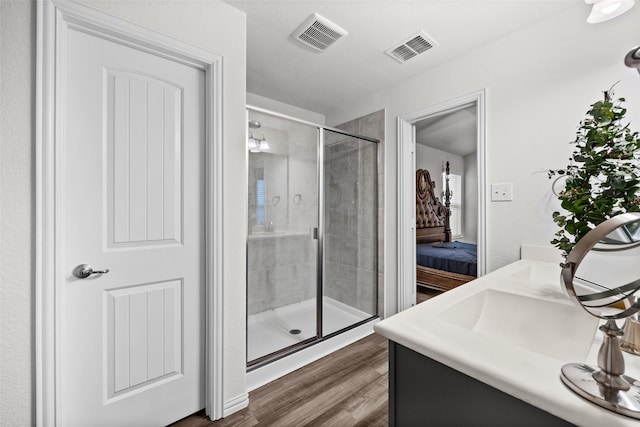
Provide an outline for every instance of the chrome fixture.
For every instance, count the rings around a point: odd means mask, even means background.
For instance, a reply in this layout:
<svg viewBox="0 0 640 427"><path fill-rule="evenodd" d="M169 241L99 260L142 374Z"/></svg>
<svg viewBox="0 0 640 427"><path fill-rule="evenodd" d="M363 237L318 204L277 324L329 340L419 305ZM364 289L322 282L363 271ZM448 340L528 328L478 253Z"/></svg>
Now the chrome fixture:
<svg viewBox="0 0 640 427"><path fill-rule="evenodd" d="M631 68L636 68L639 73L640 73L640 46L637 46L630 51L629 51L625 57L625 65Z"/></svg>
<svg viewBox="0 0 640 427"><path fill-rule="evenodd" d="M592 9L587 19L587 23L598 23L606 21L621 15L626 12L634 6L634 0L584 0L588 4L593 4Z"/></svg>
<svg viewBox="0 0 640 427"><path fill-rule="evenodd" d="M575 393L588 400L611 411L635 418L640 418L640 383L635 379L625 375L625 364L621 347L621 338L623 333L616 324L617 319L629 318L640 311L640 302L634 295L640 288L640 274L632 261L638 259L640 248L640 213L625 213L613 217L601 223L585 235L568 254L566 261L562 266L562 278L567 292L573 301L582 307L590 314L607 322L599 328L605 335L597 357L598 369L582 363L572 363L564 365L561 369L561 380Z"/></svg>
<svg viewBox="0 0 640 427"><path fill-rule="evenodd" d="M77 266L73 271L74 276L78 278L83 279L87 278L94 274L105 274L109 272L109 269L98 270L94 270L90 265L86 264L82 264Z"/></svg>

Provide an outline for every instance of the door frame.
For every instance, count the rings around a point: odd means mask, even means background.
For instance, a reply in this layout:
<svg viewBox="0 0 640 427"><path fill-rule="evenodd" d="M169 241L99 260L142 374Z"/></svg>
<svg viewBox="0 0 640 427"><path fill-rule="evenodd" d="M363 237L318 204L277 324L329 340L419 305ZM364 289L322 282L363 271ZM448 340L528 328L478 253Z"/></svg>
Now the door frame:
<svg viewBox="0 0 640 427"><path fill-rule="evenodd" d="M64 0L45 0L37 3L36 102L36 203L35 234L36 238L35 293L35 399L37 426L60 426L60 386L58 382L60 362L60 313L61 295L56 291L62 284L65 276L60 264L61 248L56 238L61 228L61 212L57 200L62 196L61 181L61 143L63 136L64 87L63 81L66 50L65 35L70 28L147 52L202 70L205 74L205 193L204 198L205 228L205 322L204 344L205 352L205 408L209 417L214 420L223 417L224 398L222 393L223 365L223 233L222 208L223 204L222 95L222 57L218 55L83 5Z"/></svg>
<svg viewBox="0 0 640 427"><path fill-rule="evenodd" d="M415 151L416 138L415 133L415 123L422 120L454 111L470 104L475 104L478 110L476 115L478 180L478 209L477 264L479 277L486 274L486 190L485 129L485 100L486 90L483 89L410 113L397 117L398 162L397 169L398 224L397 239L398 254L397 263L397 307L398 313L416 304L416 261L415 198L415 172L416 168Z"/></svg>

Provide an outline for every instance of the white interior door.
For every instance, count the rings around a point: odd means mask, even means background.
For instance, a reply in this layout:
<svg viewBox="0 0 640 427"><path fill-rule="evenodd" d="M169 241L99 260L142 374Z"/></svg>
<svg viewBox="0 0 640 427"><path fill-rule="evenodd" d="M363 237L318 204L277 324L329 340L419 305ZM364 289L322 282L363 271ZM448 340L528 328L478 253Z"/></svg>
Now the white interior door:
<svg viewBox="0 0 640 427"><path fill-rule="evenodd" d="M57 89L60 101L57 111L64 125L59 138L62 147L55 162L62 169L58 207L62 231L57 239L64 279L60 290L59 393L60 422L65 426L162 426L204 408L204 206L205 72L187 65L76 30L66 32L64 64L58 65L64 76ZM84 264L109 272L78 279L77 266Z"/></svg>

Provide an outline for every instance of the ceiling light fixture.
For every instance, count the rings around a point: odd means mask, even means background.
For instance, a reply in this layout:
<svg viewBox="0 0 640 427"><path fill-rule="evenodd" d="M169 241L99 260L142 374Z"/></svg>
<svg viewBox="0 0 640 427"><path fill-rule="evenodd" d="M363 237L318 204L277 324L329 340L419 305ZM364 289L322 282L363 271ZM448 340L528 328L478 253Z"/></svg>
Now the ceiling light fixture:
<svg viewBox="0 0 640 427"><path fill-rule="evenodd" d="M634 0L584 0L588 4L593 4L592 9L587 19L587 23L598 23L606 21L616 17L626 12L634 6Z"/></svg>

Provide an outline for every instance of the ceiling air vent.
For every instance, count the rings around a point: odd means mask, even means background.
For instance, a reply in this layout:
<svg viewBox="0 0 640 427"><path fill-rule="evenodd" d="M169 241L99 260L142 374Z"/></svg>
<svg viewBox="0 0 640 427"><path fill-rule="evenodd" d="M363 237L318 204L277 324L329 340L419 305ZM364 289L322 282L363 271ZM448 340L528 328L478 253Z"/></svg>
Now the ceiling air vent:
<svg viewBox="0 0 640 427"><path fill-rule="evenodd" d="M322 51L344 36L348 35L348 32L326 18L314 12L293 34L293 38L317 51Z"/></svg>
<svg viewBox="0 0 640 427"><path fill-rule="evenodd" d="M398 45L386 50L385 53L397 61L403 63L416 56L423 53L437 45L438 44L423 31L422 31L417 34L410 37L405 40Z"/></svg>

